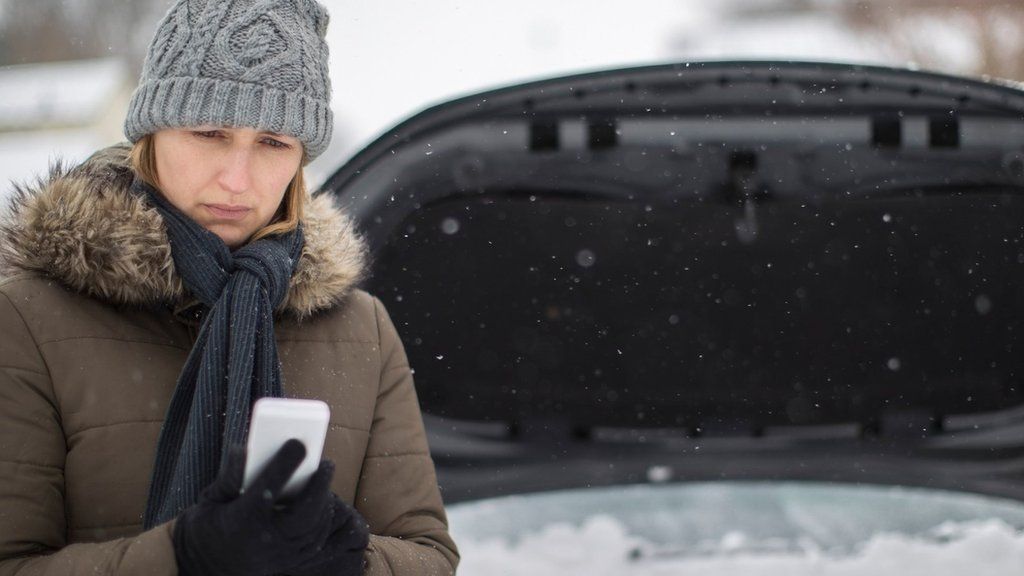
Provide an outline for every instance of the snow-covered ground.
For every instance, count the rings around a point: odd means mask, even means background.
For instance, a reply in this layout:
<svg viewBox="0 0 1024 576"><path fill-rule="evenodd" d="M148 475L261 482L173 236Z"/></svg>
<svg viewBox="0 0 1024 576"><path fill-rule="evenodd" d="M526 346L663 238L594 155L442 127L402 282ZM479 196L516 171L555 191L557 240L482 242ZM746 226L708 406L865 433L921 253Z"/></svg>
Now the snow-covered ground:
<svg viewBox="0 0 1024 576"><path fill-rule="evenodd" d="M93 131L83 129L79 130L51 130L8 132L0 132L0 199L9 191L11 181L23 184L29 183L46 174L53 163L60 162L71 166L85 159L95 150L109 143Z"/></svg>
<svg viewBox="0 0 1024 576"><path fill-rule="evenodd" d="M596 489L501 498L449 507L450 523L463 557L460 573L469 576L639 575L764 576L961 576L965 574L1015 575L1024 564L1024 504L964 494L901 488L785 483L698 483L690 484Z"/></svg>
<svg viewBox="0 0 1024 576"><path fill-rule="evenodd" d="M88 124L108 106L110 100L115 98L127 79L126 64L119 58L35 65L22 65L5 67L0 74L0 94L5 95L0 101L0 130L31 129L40 126Z"/></svg>

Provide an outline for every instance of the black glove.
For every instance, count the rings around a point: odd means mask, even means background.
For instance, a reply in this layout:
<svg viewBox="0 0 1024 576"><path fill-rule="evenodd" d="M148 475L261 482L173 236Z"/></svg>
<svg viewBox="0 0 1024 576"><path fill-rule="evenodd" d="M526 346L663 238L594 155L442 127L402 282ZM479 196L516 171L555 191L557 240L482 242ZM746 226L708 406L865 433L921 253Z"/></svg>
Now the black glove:
<svg viewBox="0 0 1024 576"><path fill-rule="evenodd" d="M280 500L282 489L305 456L305 447L298 440L288 440L244 493L239 495L244 468L244 448L229 451L228 460L215 481L203 491L197 503L184 511L177 519L173 536L175 554L180 574L184 576L251 576L283 573L318 556L334 528L334 496L329 487L334 465L325 460L301 492L286 504Z"/></svg>
<svg viewBox="0 0 1024 576"><path fill-rule="evenodd" d="M358 576L364 573L364 553L369 541L369 528L360 513L333 494L333 515L332 532L325 543L322 551L314 558L287 571L288 576Z"/></svg>

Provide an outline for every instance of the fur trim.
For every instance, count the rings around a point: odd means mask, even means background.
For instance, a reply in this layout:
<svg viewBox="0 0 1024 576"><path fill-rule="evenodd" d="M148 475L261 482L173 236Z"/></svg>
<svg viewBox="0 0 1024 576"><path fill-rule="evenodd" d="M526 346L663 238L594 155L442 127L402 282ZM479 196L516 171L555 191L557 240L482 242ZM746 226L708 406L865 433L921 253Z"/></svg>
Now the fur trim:
<svg viewBox="0 0 1024 576"><path fill-rule="evenodd" d="M38 272L55 279L74 290L121 305L182 304L188 295L175 269L163 219L155 209L129 191L133 177L128 158L130 148L125 143L101 150L70 171L57 162L46 178L41 178L33 185L15 185L5 217L0 223L0 263L5 274L27 271ZM363 277L367 252L363 239L356 233L353 221L322 194L307 204L304 226L306 244L281 309L301 319L338 304Z"/></svg>
<svg viewBox="0 0 1024 576"><path fill-rule="evenodd" d="M322 194L314 197L307 203L303 222L305 239L305 245L282 307L302 319L317 311L333 307L356 285L363 279L367 254L366 242L355 231L355 225L351 218L336 207L330 197Z"/></svg>

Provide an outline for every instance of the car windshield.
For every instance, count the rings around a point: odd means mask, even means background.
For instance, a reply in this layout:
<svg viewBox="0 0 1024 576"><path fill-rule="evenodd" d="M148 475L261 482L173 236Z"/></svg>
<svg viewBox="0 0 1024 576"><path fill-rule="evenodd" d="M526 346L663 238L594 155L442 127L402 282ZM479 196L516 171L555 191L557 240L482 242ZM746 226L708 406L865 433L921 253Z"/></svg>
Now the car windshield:
<svg viewBox="0 0 1024 576"><path fill-rule="evenodd" d="M1016 501L925 489L805 483L750 483L718 482L675 485L655 485L568 491L484 500L450 507L451 524L465 556L463 568L467 573L536 576L571 574L617 575L698 574L713 576L748 574L767 576L833 576L876 573L910 575L986 573L1014 574L1024 561L1024 505Z"/></svg>

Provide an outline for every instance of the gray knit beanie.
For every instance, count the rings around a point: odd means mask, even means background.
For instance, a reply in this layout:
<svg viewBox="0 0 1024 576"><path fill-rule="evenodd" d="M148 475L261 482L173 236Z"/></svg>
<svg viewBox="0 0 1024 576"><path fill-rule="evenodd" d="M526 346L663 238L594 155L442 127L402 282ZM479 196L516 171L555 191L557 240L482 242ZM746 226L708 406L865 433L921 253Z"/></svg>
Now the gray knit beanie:
<svg viewBox="0 0 1024 576"><path fill-rule="evenodd" d="M328 75L328 49L324 40L329 18L327 11L315 0L178 0L160 23L148 53L139 84L132 97L125 123L125 135L133 144L143 136L165 128L208 125L254 128L297 137L303 144L310 161L324 151L329 144L333 129L333 116L330 106L331 87Z"/></svg>

